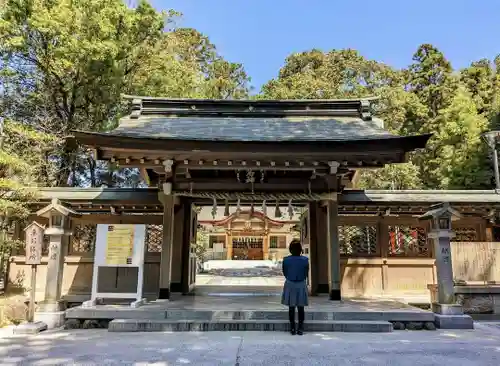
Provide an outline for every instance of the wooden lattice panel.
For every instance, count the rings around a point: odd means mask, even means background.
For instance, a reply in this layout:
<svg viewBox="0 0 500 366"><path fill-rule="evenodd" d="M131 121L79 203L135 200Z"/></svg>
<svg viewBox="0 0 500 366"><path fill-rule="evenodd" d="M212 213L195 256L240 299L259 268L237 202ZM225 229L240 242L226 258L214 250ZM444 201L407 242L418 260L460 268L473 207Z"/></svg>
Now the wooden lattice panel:
<svg viewBox="0 0 500 366"><path fill-rule="evenodd" d="M163 235L163 225L146 225L146 243L148 252L161 252L162 247Z"/></svg>
<svg viewBox="0 0 500 366"><path fill-rule="evenodd" d="M71 237L71 242L69 250L69 254L86 253L93 252L95 246L96 234L97 225L93 224L87 225L77 225L74 229L73 234Z"/></svg>
<svg viewBox="0 0 500 366"><path fill-rule="evenodd" d="M340 254L347 256L372 256L377 254L377 226L339 226L339 238Z"/></svg>
<svg viewBox="0 0 500 366"><path fill-rule="evenodd" d="M452 230L455 232L455 236L452 240L455 242L471 242L478 241L478 237L476 228L472 227L457 227Z"/></svg>
<svg viewBox="0 0 500 366"><path fill-rule="evenodd" d="M388 251L389 255L392 256L428 257L431 253L425 229L421 227L402 225L395 226L389 226L388 229L389 236Z"/></svg>

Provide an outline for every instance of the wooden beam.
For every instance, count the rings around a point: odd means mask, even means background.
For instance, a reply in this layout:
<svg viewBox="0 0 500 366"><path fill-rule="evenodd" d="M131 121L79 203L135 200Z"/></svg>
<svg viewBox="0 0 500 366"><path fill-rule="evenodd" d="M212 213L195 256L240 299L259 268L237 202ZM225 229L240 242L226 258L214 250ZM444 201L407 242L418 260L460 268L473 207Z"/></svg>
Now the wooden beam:
<svg viewBox="0 0 500 366"><path fill-rule="evenodd" d="M248 183L240 183L236 181L227 181L222 182L216 180L212 181L197 181L193 182L183 181L177 181L173 183L173 191L191 191L195 192L212 191L219 191L244 192L248 193L252 191L252 184ZM253 191L258 192L301 192L306 193L310 191L313 192L327 192L328 188L325 182L317 180L312 182L310 187L305 181L297 181L295 180L288 183L286 179L280 182L270 183L265 183L255 182L253 185Z"/></svg>
<svg viewBox="0 0 500 366"><path fill-rule="evenodd" d="M338 162L339 168L348 169L379 169L397 160L394 156L386 157L382 156L374 157L373 154L360 155L316 156L301 160L288 154L289 160L282 156L276 156L273 160L264 158L260 159L234 160L220 159L214 156L206 160L202 159L179 159L175 160L179 168L184 168L192 170L235 170L239 169L268 170L285 170L294 171L327 170L331 169L330 163L334 162ZM143 167L166 173L165 165L174 160L154 157L146 157L143 151L136 155L131 155L127 151L127 157L115 154L110 157L110 161L117 163L121 167ZM191 153L191 158L197 154ZM339 160L332 160L334 158Z"/></svg>
<svg viewBox="0 0 500 366"><path fill-rule="evenodd" d="M148 224L161 225L163 220L163 215L122 215L88 214L84 215L77 219L73 219L74 222L78 223L80 222L86 224L92 223L99 224Z"/></svg>
<svg viewBox="0 0 500 366"><path fill-rule="evenodd" d="M277 154L281 153L288 157L290 153L299 154L320 154L345 152L343 153L369 152L380 153L384 152L390 154L399 153L401 162L404 162L404 152L424 147L431 135L411 136L398 136L382 137L375 139L370 139L327 141L318 140L313 141L232 141L193 140L141 138L100 133L75 132L74 137L82 143L91 146L111 149L126 146L132 146L136 149L150 151L165 151L166 145L170 151L182 152L196 151L219 152L226 152L230 153L239 152L248 155L256 152Z"/></svg>

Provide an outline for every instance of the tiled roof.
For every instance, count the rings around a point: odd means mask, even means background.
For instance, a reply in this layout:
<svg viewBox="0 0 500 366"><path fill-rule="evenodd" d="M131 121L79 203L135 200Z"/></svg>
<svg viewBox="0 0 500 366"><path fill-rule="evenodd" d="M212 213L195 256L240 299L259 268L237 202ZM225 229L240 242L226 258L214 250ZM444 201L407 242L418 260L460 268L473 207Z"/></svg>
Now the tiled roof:
<svg viewBox="0 0 500 366"><path fill-rule="evenodd" d="M119 127L108 134L115 135L142 138L163 138L185 140L234 141L337 141L387 138L394 137L380 126L381 122L376 120L364 121L360 118L354 117L220 117L184 117L146 116L135 119L129 118L121 120Z"/></svg>
<svg viewBox="0 0 500 366"><path fill-rule="evenodd" d="M341 141L389 138L394 137L383 128L383 122L371 116L370 99L338 100L208 100L174 99L143 97L127 97L132 100L130 115L122 119L116 129L106 134L110 135L139 138L216 141Z"/></svg>

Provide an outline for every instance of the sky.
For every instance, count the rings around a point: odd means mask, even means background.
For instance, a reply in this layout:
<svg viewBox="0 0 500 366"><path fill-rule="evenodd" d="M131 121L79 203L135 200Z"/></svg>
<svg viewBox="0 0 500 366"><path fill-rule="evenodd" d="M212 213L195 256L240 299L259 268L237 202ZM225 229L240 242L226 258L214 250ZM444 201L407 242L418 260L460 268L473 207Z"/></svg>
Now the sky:
<svg viewBox="0 0 500 366"><path fill-rule="evenodd" d="M208 36L219 52L228 61L242 63L250 77L256 93L269 80L277 76L288 55L316 48L326 51L333 49L351 48L359 51L364 56L400 68L410 65L413 54L421 43L430 43L438 47L452 63L455 68L465 67L473 61L483 58L492 59L500 53L500 0L334 0L153 0L153 5L158 9L173 9L184 13L179 26L192 27Z"/></svg>

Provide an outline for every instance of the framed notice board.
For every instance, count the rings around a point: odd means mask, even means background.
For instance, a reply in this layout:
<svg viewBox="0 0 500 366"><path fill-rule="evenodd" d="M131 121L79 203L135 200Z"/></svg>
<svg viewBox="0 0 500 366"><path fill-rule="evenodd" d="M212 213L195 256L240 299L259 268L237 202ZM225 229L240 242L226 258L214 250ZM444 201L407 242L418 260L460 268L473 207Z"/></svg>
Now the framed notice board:
<svg viewBox="0 0 500 366"><path fill-rule="evenodd" d="M145 240L146 230L146 225L106 224L99 224L97 227L92 284L92 290L91 301L94 302L97 298L120 299L125 299L132 298L139 302L142 298L142 292L144 273ZM136 288L135 292L126 293L98 292L99 268L103 267L136 267L138 271Z"/></svg>

